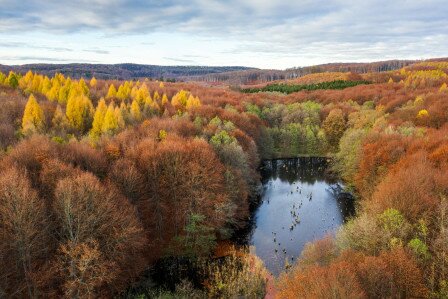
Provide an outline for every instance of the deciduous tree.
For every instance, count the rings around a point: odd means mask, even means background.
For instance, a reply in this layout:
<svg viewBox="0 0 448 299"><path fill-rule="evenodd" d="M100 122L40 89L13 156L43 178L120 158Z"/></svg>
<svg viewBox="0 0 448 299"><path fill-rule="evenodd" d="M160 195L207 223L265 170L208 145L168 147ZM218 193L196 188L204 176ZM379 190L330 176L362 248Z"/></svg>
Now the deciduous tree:
<svg viewBox="0 0 448 299"><path fill-rule="evenodd" d="M39 294L39 289L35 279L39 268L48 256L51 245L48 217L44 209L44 203L32 188L27 178L26 172L13 167L1 173L0 179L0 290L6 293L1 296L14 297L26 297L30 298L42 296L44 294Z"/></svg>
<svg viewBox="0 0 448 299"><path fill-rule="evenodd" d="M43 111L37 102L36 98L32 95L30 95L29 99L25 107L24 114L22 120L22 129L25 134L29 134L34 132L38 132L42 131L45 125L44 115Z"/></svg>
<svg viewBox="0 0 448 299"><path fill-rule="evenodd" d="M331 110L329 114L322 124L322 127L325 133L326 138L333 151L337 150L339 145L339 141L343 135L345 131L346 127L346 122L342 110L338 109L333 109L335 110Z"/></svg>
<svg viewBox="0 0 448 299"><path fill-rule="evenodd" d="M90 84L91 87L96 87L97 83L97 79L95 77L91 77L93 78L91 79L89 84Z"/></svg>
<svg viewBox="0 0 448 299"><path fill-rule="evenodd" d="M117 94L117 91L114 85L115 84L111 84L109 87L106 97L108 99L115 98Z"/></svg>
<svg viewBox="0 0 448 299"><path fill-rule="evenodd" d="M94 111L93 106L89 98L85 95L76 96L72 97L68 100L66 110L66 114L68 121L72 128L76 130L80 135L90 128Z"/></svg>
<svg viewBox="0 0 448 299"><path fill-rule="evenodd" d="M93 119L92 128L90 131L90 136L94 138L96 138L100 136L103 131L103 126L106 113L108 109L105 102L104 98L101 98L95 110L94 116Z"/></svg>
<svg viewBox="0 0 448 299"><path fill-rule="evenodd" d="M112 103L108 106L106 113L104 117L104 121L102 127L102 132L108 134L112 134L116 132L118 130L119 126L117 116L115 112L115 109Z"/></svg>
<svg viewBox="0 0 448 299"><path fill-rule="evenodd" d="M62 285L63 291L67 296L96 296L109 294L111 290L121 290L127 281L137 276L145 266L141 253L146 241L134 209L126 199L121 197L109 187L104 186L92 175L86 173L61 180L57 185L55 192L54 212L56 217L57 229L61 238L58 256L55 261L55 267L63 281Z"/></svg>
<svg viewBox="0 0 448 299"><path fill-rule="evenodd" d="M135 99L133 102L132 100L131 108L130 112L133 119L136 122L140 121L142 118L140 107L137 101Z"/></svg>

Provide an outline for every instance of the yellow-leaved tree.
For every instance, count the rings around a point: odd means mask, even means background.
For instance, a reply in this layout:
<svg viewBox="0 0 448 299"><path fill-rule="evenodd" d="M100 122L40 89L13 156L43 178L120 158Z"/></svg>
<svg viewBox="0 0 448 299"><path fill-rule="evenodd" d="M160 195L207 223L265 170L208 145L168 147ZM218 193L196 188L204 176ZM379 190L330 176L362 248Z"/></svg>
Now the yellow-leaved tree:
<svg viewBox="0 0 448 299"><path fill-rule="evenodd" d="M60 104L62 104L67 103L69 95L71 88L72 82L70 78L68 78L64 81L66 82L60 87L58 95L58 100Z"/></svg>
<svg viewBox="0 0 448 299"><path fill-rule="evenodd" d="M1 85L5 84L6 76L5 74L0 71L0 85Z"/></svg>
<svg viewBox="0 0 448 299"><path fill-rule="evenodd" d="M132 119L137 122L141 120L142 116L141 117L141 112L140 107L137 101L135 100L133 100L131 105L131 109L130 110Z"/></svg>
<svg viewBox="0 0 448 299"><path fill-rule="evenodd" d="M24 114L22 120L22 129L24 134L29 134L42 131L45 125L44 114L35 97L31 94L27 103L25 107Z"/></svg>
<svg viewBox="0 0 448 299"><path fill-rule="evenodd" d="M189 92L184 90L180 90L179 92L175 94L172 98L171 103L175 108L181 108L186 106L190 94Z"/></svg>
<svg viewBox="0 0 448 299"><path fill-rule="evenodd" d="M83 78L81 78L78 82L78 84L77 84L82 91L83 94L85 95L89 95L90 90L87 84Z"/></svg>
<svg viewBox="0 0 448 299"><path fill-rule="evenodd" d="M60 87L60 81L55 78L54 78L50 81L53 83L51 83L52 85L50 89L46 94L46 96L50 101L54 101L58 100L59 91Z"/></svg>
<svg viewBox="0 0 448 299"><path fill-rule="evenodd" d="M23 90L31 89L29 88L31 87L34 75L32 71L30 69L21 79L20 77L19 83L19 87Z"/></svg>
<svg viewBox="0 0 448 299"><path fill-rule="evenodd" d="M158 101L160 100L160 96L158 92L156 91L155 90L153 97L153 101L157 102Z"/></svg>
<svg viewBox="0 0 448 299"><path fill-rule="evenodd" d="M161 104L163 106L165 106L168 101L169 101L167 95L164 93L162 97Z"/></svg>
<svg viewBox="0 0 448 299"><path fill-rule="evenodd" d="M152 102L152 100L149 92L147 88L146 84L143 84L138 90L136 93L135 100L142 106L148 102L148 101Z"/></svg>
<svg viewBox="0 0 448 299"><path fill-rule="evenodd" d="M41 75L35 75L31 83L31 87L30 88L32 92L37 92L41 93L41 89L40 89L42 81L43 81L43 76Z"/></svg>
<svg viewBox="0 0 448 299"><path fill-rule="evenodd" d="M125 128L125 122L124 117L122 111L123 111L119 106L115 107L115 116L117 120L119 130Z"/></svg>
<svg viewBox="0 0 448 299"><path fill-rule="evenodd" d="M161 141L165 140L167 136L167 132L166 131L162 129L163 130L159 130L158 137L159 140Z"/></svg>
<svg viewBox="0 0 448 299"><path fill-rule="evenodd" d="M70 86L69 92L67 98L68 99L72 97L74 97L82 95L88 96L89 94L89 89L87 85L83 79L79 80L81 81L76 82L72 82L72 83Z"/></svg>
<svg viewBox="0 0 448 299"><path fill-rule="evenodd" d="M108 99L116 97L117 93L117 91L114 85L115 84L111 84L109 87L108 92L106 96L107 100Z"/></svg>
<svg viewBox="0 0 448 299"><path fill-rule="evenodd" d="M120 85L116 94L116 97L121 100L123 100L127 99L127 93L125 88L124 85Z"/></svg>
<svg viewBox="0 0 448 299"><path fill-rule="evenodd" d="M54 133L61 134L66 133L66 132L69 128L69 126L67 118L62 109L60 105L58 105L53 116L52 121L53 128L52 129Z"/></svg>
<svg viewBox="0 0 448 299"><path fill-rule="evenodd" d="M90 84L91 87L96 87L97 83L97 79L95 77L91 77L93 78L91 79L89 84Z"/></svg>
<svg viewBox="0 0 448 299"><path fill-rule="evenodd" d="M423 109L419 111L417 115L417 118L425 118L429 116L429 114L427 110L425 109Z"/></svg>
<svg viewBox="0 0 448 299"><path fill-rule="evenodd" d="M119 127L118 122L117 116L115 113L115 109L113 104L111 102L108 107L105 115L103 124L102 128L102 132L106 134L110 134L111 135L117 131Z"/></svg>
<svg viewBox="0 0 448 299"><path fill-rule="evenodd" d="M200 107L201 105L201 103L199 97L193 97L190 93L190 95L186 103L186 109L188 110L193 108Z"/></svg>
<svg viewBox="0 0 448 299"><path fill-rule="evenodd" d="M123 117L125 124L128 119L129 113L127 105L123 102L121 102L120 107L119 106L121 113L122 117L122 119Z"/></svg>
<svg viewBox="0 0 448 299"><path fill-rule="evenodd" d="M160 112L160 106L157 102L153 101L149 106L150 109L148 110L151 112L158 112L156 113Z"/></svg>
<svg viewBox="0 0 448 299"><path fill-rule="evenodd" d="M41 88L40 89L42 94L46 95L51 89L52 86L51 83L50 79L46 76L45 77L43 80L41 84Z"/></svg>
<svg viewBox="0 0 448 299"><path fill-rule="evenodd" d="M105 116L107 111L107 107L104 98L101 98L99 102L95 111L93 119L92 128L90 131L90 135L92 138L96 138L100 136L102 132L103 125Z"/></svg>
<svg viewBox="0 0 448 299"><path fill-rule="evenodd" d="M145 115L149 115L151 108L153 104L154 103L150 97L150 96L145 99L144 98L144 102L143 107L144 107L143 111Z"/></svg>
<svg viewBox="0 0 448 299"><path fill-rule="evenodd" d="M444 92L448 91L448 88L447 83L443 83L440 88L439 91L440 92Z"/></svg>
<svg viewBox="0 0 448 299"><path fill-rule="evenodd" d="M78 96L70 97L67 103L66 112L67 119L70 125L73 129L77 130L78 133L83 134L90 126L94 109L92 104L90 100L87 96L83 95Z"/></svg>

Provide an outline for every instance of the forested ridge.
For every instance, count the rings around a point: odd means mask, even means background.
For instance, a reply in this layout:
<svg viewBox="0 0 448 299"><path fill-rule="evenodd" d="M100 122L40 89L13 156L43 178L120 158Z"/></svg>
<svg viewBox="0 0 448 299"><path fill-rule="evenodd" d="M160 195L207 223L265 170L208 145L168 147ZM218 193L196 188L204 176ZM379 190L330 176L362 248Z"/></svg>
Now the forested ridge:
<svg viewBox="0 0 448 299"><path fill-rule="evenodd" d="M357 215L340 228L337 234L308 244L299 260L275 281L276 297L284 298L446 298L448 294L448 78L448 63L443 61L423 61L387 72L345 73L318 73L304 76L292 84L330 88L301 88L282 94L269 92L245 93L226 87L212 87L192 82L167 82L145 79L123 81L92 78L72 78L60 73L50 76L30 71L23 73L0 73L0 266L0 297L74 297L78 298L109 297L170 298L237 297L260 298L264 296L268 274L259 260L246 249L226 245L233 234L245 225L259 185L258 165L262 159L304 156L326 156L332 158L332 170L340 175L357 198ZM147 272L161 261L167 262L166 271L179 274L174 288L160 289L151 283ZM195 269L192 276L182 270L185 263ZM345 88L331 88L335 83Z"/></svg>
<svg viewBox="0 0 448 299"><path fill-rule="evenodd" d="M382 61L366 63L332 63L310 66L289 68L285 70L257 70L257 69L208 74L186 77L182 79L189 80L211 82L217 83L218 82L226 83L232 85L249 84L249 85L281 80L290 80L313 74L320 74L328 72L349 72L359 74L374 72L382 72L396 70L418 62L417 60L390 60L386 61ZM445 60L447 59L439 59L439 61Z"/></svg>
<svg viewBox="0 0 448 299"><path fill-rule="evenodd" d="M147 65L127 63L123 64L84 64L36 64L14 65L10 66L4 65L0 65L0 70L6 73L11 70L23 74L30 70L45 75L52 77L57 73L63 74L72 78L88 78L95 77L98 79L113 79L126 80L144 78L146 77L158 80L176 80L176 79L209 74L252 69L252 68L237 66L218 67L200 66L173 66Z"/></svg>
<svg viewBox="0 0 448 299"><path fill-rule="evenodd" d="M245 84L264 83L279 80L289 80L302 77L311 74L320 74L328 72L349 72L359 74L373 72L380 72L396 70L418 62L417 60L390 60L367 63L333 63L303 67L297 67L284 70L274 70L237 66L225 66L221 67L205 66L176 66L148 65L128 63L118 64L91 64L83 63L61 64L36 64L14 65L0 65L0 71L7 73L12 70L17 73L24 74L30 70L37 73L51 77L58 73L77 79L83 77L87 79L93 78L111 80L115 79L122 80L136 80L142 78L150 78L154 80L202 81L212 83L221 83L234 85ZM436 61L445 61L446 59L441 58ZM427 61L435 60L431 59Z"/></svg>

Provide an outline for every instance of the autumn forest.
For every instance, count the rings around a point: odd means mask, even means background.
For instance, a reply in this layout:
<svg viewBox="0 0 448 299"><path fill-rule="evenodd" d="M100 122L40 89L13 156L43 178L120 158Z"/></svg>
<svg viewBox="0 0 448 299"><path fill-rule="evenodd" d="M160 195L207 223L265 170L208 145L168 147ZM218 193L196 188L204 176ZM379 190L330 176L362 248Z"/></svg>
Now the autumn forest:
<svg viewBox="0 0 448 299"><path fill-rule="evenodd" d="M268 296L279 298L447 298L448 289L448 61L430 60L383 72L317 72L296 78L229 88L226 84L188 81L168 82L153 78L141 78L124 81L86 77L73 78L59 73L49 76L32 71L0 73L0 298L85 298L108 297L141 298L261 298ZM270 275L254 252L231 241L246 225L258 200L260 182L259 165L264 160L295 157L326 157L331 162L328 171L342 179L346 190L355 197L355 214L333 233L308 243L297 260L277 277ZM163 271L170 283L155 282L154 277Z"/></svg>

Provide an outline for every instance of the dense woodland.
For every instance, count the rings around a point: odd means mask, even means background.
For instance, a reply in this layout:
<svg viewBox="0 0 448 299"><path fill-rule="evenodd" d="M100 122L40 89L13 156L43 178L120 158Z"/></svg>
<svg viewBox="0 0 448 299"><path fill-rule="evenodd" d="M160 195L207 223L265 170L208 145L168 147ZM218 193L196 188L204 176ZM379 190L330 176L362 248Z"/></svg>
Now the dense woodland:
<svg viewBox="0 0 448 299"><path fill-rule="evenodd" d="M275 282L277 298L447 298L448 291L448 62L426 61L388 72L312 74L299 79L302 84L364 80L372 83L339 89L302 90L285 94L268 92L244 93L225 87L214 87L196 83L171 83L145 79L128 81L88 78L74 79L59 73L51 77L36 73L0 73L0 264L0 297L162 297L263 297L267 275L260 261L243 248L225 248L226 240L247 221L250 206L259 184L258 167L261 159L303 156L326 156L334 158L332 169L340 175L357 198L357 215L342 227L337 234L307 245L300 259ZM160 260L169 259L193 262L200 281L182 280L175 289L157 290L147 283L147 271Z"/></svg>
<svg viewBox="0 0 448 299"><path fill-rule="evenodd" d="M260 88L250 88L242 89L241 91L246 93L267 92L278 92L288 94L304 90L311 91L311 90L342 89L349 87L353 87L357 85L366 84L372 83L368 81L358 81L338 80L334 80L336 81L314 83L310 84L303 84L299 85L293 84L280 84L276 83L267 85Z"/></svg>
<svg viewBox="0 0 448 299"><path fill-rule="evenodd" d="M213 83L219 82L233 85L250 84L250 85L263 83L280 80L282 81L295 79L312 74L320 74L328 72L341 72L345 73L350 72L356 74L396 70L418 62L414 60L391 60L386 61L367 63L332 63L313 66L299 67L290 68L285 70L266 70L252 69L236 71L222 72L223 73L217 72L200 75L192 75L179 77L183 80L202 81Z"/></svg>
<svg viewBox="0 0 448 299"><path fill-rule="evenodd" d="M248 70L252 70L252 68L236 66L219 67L205 66L172 66L148 65L128 63L118 64L89 64L76 63L72 64L30 64L9 66L0 64L0 71L6 73L11 70L20 73L25 73L29 70L51 77L58 73L63 74L72 78L79 78L83 77L90 78L94 76L98 79L115 79L126 80L142 78L146 77L173 81L181 78L183 79L195 76L203 76L209 74Z"/></svg>

